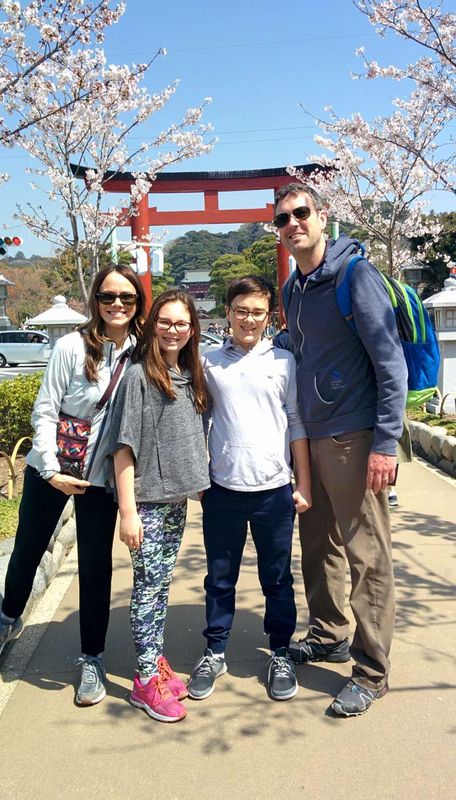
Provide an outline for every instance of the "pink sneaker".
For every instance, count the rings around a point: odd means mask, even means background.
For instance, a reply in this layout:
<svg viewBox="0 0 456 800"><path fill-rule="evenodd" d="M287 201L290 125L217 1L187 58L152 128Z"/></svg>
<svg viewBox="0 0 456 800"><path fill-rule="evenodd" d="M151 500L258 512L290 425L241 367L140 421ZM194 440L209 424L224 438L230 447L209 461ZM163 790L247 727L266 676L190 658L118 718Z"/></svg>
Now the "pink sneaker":
<svg viewBox="0 0 456 800"><path fill-rule="evenodd" d="M185 708L173 695L165 682L158 676L153 676L145 686L141 685L139 677L135 675L133 687L130 697L130 702L136 707L144 709L148 715L157 720L164 722L176 722L182 719L186 716L187 712Z"/></svg>
<svg viewBox="0 0 456 800"><path fill-rule="evenodd" d="M163 655L158 658L158 666L160 678L167 684L172 694L179 700L185 699L188 695L187 686L174 672L166 658Z"/></svg>

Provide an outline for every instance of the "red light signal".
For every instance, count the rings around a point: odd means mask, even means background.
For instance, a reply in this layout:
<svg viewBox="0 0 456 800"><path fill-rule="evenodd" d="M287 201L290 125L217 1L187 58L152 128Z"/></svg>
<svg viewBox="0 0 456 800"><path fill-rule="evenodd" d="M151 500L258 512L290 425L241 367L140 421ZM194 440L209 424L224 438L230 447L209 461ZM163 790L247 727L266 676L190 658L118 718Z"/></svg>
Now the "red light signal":
<svg viewBox="0 0 456 800"><path fill-rule="evenodd" d="M7 250L6 248L12 245L16 247L20 246L23 242L22 238L17 236L10 237L8 236L0 236L0 255L3 256L7 254Z"/></svg>

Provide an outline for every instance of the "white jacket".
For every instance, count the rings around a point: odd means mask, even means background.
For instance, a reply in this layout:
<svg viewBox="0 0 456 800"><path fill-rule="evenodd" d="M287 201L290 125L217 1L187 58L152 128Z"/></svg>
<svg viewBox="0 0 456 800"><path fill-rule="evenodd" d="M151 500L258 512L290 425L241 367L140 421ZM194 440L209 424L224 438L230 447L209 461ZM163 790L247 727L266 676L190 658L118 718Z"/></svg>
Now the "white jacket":
<svg viewBox="0 0 456 800"><path fill-rule="evenodd" d="M109 438L109 420L113 397L119 385L119 379L111 398L101 411L95 414L95 407L105 391L110 381L112 373L122 352L136 343L128 336L121 350L116 351L114 342L105 342L103 357L99 367L99 380L91 384L84 375L85 350L83 337L77 331L64 336L57 341L52 351L34 407L32 415L32 422L35 432L32 447L26 458L27 463L36 469L45 480L61 470L57 458L56 433L58 417L61 410L70 415L80 418L93 417L86 458L86 470L93 458L88 479L92 485L104 487L106 482L105 461Z"/></svg>

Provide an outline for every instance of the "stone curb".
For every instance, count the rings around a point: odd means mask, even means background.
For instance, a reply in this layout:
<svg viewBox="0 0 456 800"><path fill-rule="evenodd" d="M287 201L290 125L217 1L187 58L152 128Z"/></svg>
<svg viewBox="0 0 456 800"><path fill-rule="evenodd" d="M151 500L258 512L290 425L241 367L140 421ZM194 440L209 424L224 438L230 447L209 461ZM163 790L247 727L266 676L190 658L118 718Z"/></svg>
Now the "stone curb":
<svg viewBox="0 0 456 800"><path fill-rule="evenodd" d="M74 515L74 505L73 498L69 498L37 570L30 597L22 615L23 621L27 618L37 602L43 595L64 561L76 540L76 529ZM3 598L4 587L7 568L14 545L14 537L0 542L0 593Z"/></svg>
<svg viewBox="0 0 456 800"><path fill-rule="evenodd" d="M410 420L410 433L414 452L455 479L456 477L456 437L449 435L445 428L438 426L431 427L421 422Z"/></svg>

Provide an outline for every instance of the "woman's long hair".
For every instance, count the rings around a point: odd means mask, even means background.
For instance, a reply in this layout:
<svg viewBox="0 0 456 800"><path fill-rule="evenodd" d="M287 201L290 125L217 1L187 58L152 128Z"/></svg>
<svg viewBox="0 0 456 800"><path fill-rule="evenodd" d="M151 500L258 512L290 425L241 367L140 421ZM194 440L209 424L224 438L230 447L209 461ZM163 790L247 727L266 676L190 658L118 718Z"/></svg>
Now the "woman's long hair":
<svg viewBox="0 0 456 800"><path fill-rule="evenodd" d="M176 399L176 394L170 376L167 362L159 347L155 324L162 308L167 302L181 301L189 311L193 334L184 347L178 353L178 364L181 369L189 370L192 380L192 388L195 408L200 413L207 409L207 397L204 376L199 356L200 325L195 306L191 296L181 289L170 289L161 294L154 302L145 323L142 336L133 356L133 360L141 363L148 378L169 399Z"/></svg>
<svg viewBox="0 0 456 800"><path fill-rule="evenodd" d="M89 320L78 328L85 340L86 354L84 371L88 381L95 383L98 379L98 369L103 357L103 347L107 339L104 330L104 322L100 314L98 301L96 295L107 276L113 272L117 272L129 281L137 294L136 308L135 313L130 321L128 333L133 335L139 341L144 323L145 297L141 283L137 275L130 266L110 263L96 275L92 285L89 300Z"/></svg>

